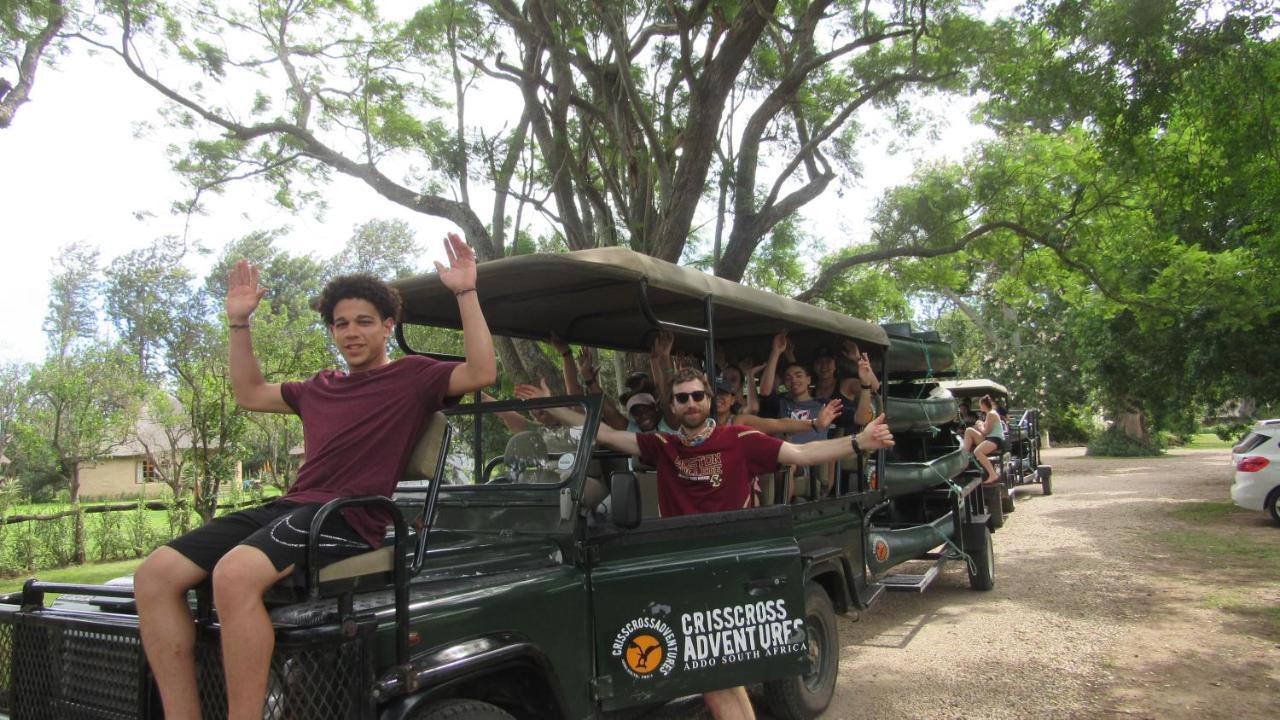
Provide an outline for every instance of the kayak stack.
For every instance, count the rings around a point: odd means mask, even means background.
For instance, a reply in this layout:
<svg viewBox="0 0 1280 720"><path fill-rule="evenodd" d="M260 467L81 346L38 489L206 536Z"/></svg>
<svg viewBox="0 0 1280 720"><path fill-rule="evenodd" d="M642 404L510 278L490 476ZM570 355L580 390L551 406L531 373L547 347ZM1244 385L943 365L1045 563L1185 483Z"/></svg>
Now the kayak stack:
<svg viewBox="0 0 1280 720"><path fill-rule="evenodd" d="M884 411L896 443L887 453L874 489L882 492L883 504L869 517L866 554L869 571L888 587L921 590L937 575L937 569L948 556L947 548L955 548L966 510L962 498L961 477L971 463L971 455L960 450L957 400L938 381L953 374L954 356L951 346L932 331L914 332L908 323L884 325L890 341L885 370ZM889 574L892 569L906 561L932 558L938 561L932 571L923 575Z"/></svg>

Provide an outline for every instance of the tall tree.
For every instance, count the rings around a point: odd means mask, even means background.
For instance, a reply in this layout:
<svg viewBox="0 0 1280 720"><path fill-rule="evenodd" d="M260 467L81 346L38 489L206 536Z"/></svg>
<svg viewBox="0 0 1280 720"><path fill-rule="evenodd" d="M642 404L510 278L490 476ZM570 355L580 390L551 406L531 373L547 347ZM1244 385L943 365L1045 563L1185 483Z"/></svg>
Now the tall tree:
<svg viewBox="0 0 1280 720"><path fill-rule="evenodd" d="M402 220L386 220L374 219L356 226L351 236L341 251L328 263L327 274L331 276L354 273L369 273L377 277L388 280L414 274L416 270L415 263L422 253L423 249L409 224Z"/></svg>
<svg viewBox="0 0 1280 720"><path fill-rule="evenodd" d="M702 0L686 7L656 0L626 3L490 0L479 4L444 0L428 3L408 22L384 22L370 4L257 2L247 9L117 0L109 5L120 24L115 38L102 34L93 41L121 55L131 70L175 103L177 123L217 130L221 138L195 140L179 165L200 188L215 188L233 179L254 175L275 183L285 204L297 202L296 180L336 170L362 180L392 202L457 223L482 258L501 257L517 231L507 231L506 200L517 195L550 219L570 249L622 244L671 261L681 257L714 167L730 174L733 222L718 274L737 279L768 230L822 193L852 161L853 115L868 104L905 102L907 89L960 89L984 33L963 3L911 0L877 3ZM508 83L523 112L503 123L468 116L468 98L480 76ZM138 50L143 36L189 60L202 76L188 85L162 80ZM482 201L470 184L478 178L493 196L488 225L474 208ZM215 101L207 87L238 87L227 102ZM406 161L415 168L398 179L383 170Z"/></svg>
<svg viewBox="0 0 1280 720"><path fill-rule="evenodd" d="M114 259L105 272L104 298L106 314L115 326L125 344L138 360L140 373L145 376L157 375L162 371L161 340L174 309L183 305L190 294L193 275L183 264L188 252L186 245L175 237L157 239L149 246L126 253Z"/></svg>
<svg viewBox="0 0 1280 720"><path fill-rule="evenodd" d="M78 511L80 498L80 470L83 464L101 459L130 438L136 419L142 388L134 371L134 360L119 347L90 345L70 350L62 356L51 356L32 372L27 388L29 398L20 429L25 451L40 458L43 464L69 492L71 502ZM76 562L84 562L84 528L82 514L76 513ZM28 464L38 464L29 456Z"/></svg>
<svg viewBox="0 0 1280 720"><path fill-rule="evenodd" d="M39 67L51 50L56 48L71 11L63 0L0 0L0 64L6 67L6 74L0 74L0 130L10 127L20 107L29 101ZM11 64L13 75L8 75Z"/></svg>
<svg viewBox="0 0 1280 720"><path fill-rule="evenodd" d="M63 359L81 344L95 338L98 326L97 303L100 282L97 250L81 242L61 248L55 260L50 284L48 310L43 324L51 354Z"/></svg>

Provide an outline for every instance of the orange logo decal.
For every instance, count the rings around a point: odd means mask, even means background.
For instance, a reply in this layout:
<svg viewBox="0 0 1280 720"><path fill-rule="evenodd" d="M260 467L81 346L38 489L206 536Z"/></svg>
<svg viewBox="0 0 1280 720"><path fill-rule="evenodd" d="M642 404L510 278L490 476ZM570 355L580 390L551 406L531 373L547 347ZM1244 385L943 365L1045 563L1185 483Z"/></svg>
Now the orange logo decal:
<svg viewBox="0 0 1280 720"><path fill-rule="evenodd" d="M888 560L890 552L887 542L882 539L877 538L874 545L874 554L878 562L884 562Z"/></svg>
<svg viewBox="0 0 1280 720"><path fill-rule="evenodd" d="M625 661L629 669L637 675L647 675L658 669L661 665L664 657L663 640L656 635L648 632L641 632L629 638L625 652Z"/></svg>

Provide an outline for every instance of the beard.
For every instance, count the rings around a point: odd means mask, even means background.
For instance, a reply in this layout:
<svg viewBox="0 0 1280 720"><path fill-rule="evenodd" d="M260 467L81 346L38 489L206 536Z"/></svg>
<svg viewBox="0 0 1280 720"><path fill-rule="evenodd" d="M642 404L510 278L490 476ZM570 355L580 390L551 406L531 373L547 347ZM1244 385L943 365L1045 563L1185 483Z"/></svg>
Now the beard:
<svg viewBox="0 0 1280 720"><path fill-rule="evenodd" d="M696 408L688 410L682 414L680 419L683 427L689 430L697 430L704 426L709 416L709 408L700 406Z"/></svg>

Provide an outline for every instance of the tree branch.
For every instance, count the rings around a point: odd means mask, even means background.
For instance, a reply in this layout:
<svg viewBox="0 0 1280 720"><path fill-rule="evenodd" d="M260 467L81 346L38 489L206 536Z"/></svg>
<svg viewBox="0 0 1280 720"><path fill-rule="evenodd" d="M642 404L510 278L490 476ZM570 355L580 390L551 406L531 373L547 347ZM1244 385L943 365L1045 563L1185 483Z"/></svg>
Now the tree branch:
<svg viewBox="0 0 1280 720"><path fill-rule="evenodd" d="M11 85L6 79L0 78L0 130L9 127L20 106L27 102L35 80L35 76L43 53L63 26L66 14L62 0L52 0L50 13L44 26L36 36L27 41L22 58L18 64L18 76L17 83Z"/></svg>

